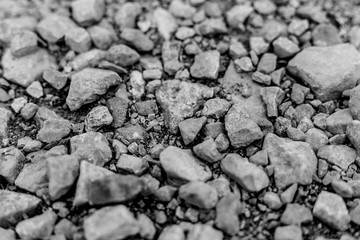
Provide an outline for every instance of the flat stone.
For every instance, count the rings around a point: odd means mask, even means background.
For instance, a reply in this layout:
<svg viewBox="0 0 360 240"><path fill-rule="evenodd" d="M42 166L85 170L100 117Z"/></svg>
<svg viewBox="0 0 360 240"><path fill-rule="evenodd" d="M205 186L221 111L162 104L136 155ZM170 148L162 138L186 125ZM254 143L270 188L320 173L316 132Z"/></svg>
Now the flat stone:
<svg viewBox="0 0 360 240"><path fill-rule="evenodd" d="M310 209L309 208L299 204L294 203L296 204L287 204L286 207L285 211L282 213L280 221L284 224L287 225L300 225L304 223L305 224L313 221L313 217Z"/></svg>
<svg viewBox="0 0 360 240"><path fill-rule="evenodd" d="M350 112L349 108L345 108L347 109L344 109L337 111L329 116L326 120L327 130L332 133L335 134L342 134L346 133L346 130L348 126L352 121L353 119Z"/></svg>
<svg viewBox="0 0 360 240"><path fill-rule="evenodd" d="M205 102L204 105L202 112L202 115L208 117L212 117L219 118L225 116L225 115L230 107L231 105L231 103L224 99L217 98L213 98Z"/></svg>
<svg viewBox="0 0 360 240"><path fill-rule="evenodd" d="M149 100L145 101L137 102L135 104L136 111L137 109L137 113L143 116L147 116L150 114L157 114L158 112L158 107L156 101L157 100Z"/></svg>
<svg viewBox="0 0 360 240"><path fill-rule="evenodd" d="M186 145L187 145L194 141L194 140L202 128L205 124L207 119L205 118L207 117L203 117L199 118L193 118L187 119L179 123L179 129L183 140L185 144Z"/></svg>
<svg viewBox="0 0 360 240"><path fill-rule="evenodd" d="M360 225L360 205L357 205L355 208L350 211L350 213L351 221L357 225Z"/></svg>
<svg viewBox="0 0 360 240"><path fill-rule="evenodd" d="M278 107L282 102L283 101L285 96L285 92L280 88L275 86L271 87L265 87L261 89L260 94L266 106L267 116L270 117L277 117L278 115Z"/></svg>
<svg viewBox="0 0 360 240"><path fill-rule="evenodd" d="M0 27L1 31L0 36L0 41L7 43L10 43L12 39L16 34L20 33L25 30L35 31L36 29L37 24L37 20L35 17L31 16L27 16L23 15L23 16L8 18L2 19L0 22ZM8 2L5 1L4 4L8 5Z"/></svg>
<svg viewBox="0 0 360 240"><path fill-rule="evenodd" d="M355 87L350 91L350 95L349 104L348 102L349 107L352 117L356 120L360 120L360 109L359 105L360 99L360 87L359 85Z"/></svg>
<svg viewBox="0 0 360 240"><path fill-rule="evenodd" d="M38 99L43 96L44 92L43 94L43 88L40 82L39 81L35 81L31 83L26 89L26 93L30 95L32 97Z"/></svg>
<svg viewBox="0 0 360 240"><path fill-rule="evenodd" d="M282 203L280 199L279 195L273 192L266 192L263 199L264 203L268 206L268 208L275 210L280 208L282 207Z"/></svg>
<svg viewBox="0 0 360 240"><path fill-rule="evenodd" d="M214 80L217 79L219 71L220 65L220 53L217 51L208 51L199 54L195 56L195 60L193 65L191 66L190 71L191 75L195 78L208 79Z"/></svg>
<svg viewBox="0 0 360 240"><path fill-rule="evenodd" d="M124 28L120 36L127 44L133 47L137 50L141 52L151 51L154 47L154 44L150 38L140 31L140 30L128 28Z"/></svg>
<svg viewBox="0 0 360 240"><path fill-rule="evenodd" d="M21 57L29 54L36 51L38 47L38 39L37 35L33 32L28 30L24 30L14 36L11 41L10 46L12 55L16 57Z"/></svg>
<svg viewBox="0 0 360 240"><path fill-rule="evenodd" d="M193 227L188 234L187 239L188 240L196 240L203 239L201 240L207 239L218 240L222 240L223 238L223 234L221 231L217 230L211 226L210 225L202 224L198 223L198 224L193 225Z"/></svg>
<svg viewBox="0 0 360 240"><path fill-rule="evenodd" d="M86 239L91 240L100 240L104 239L111 240L120 240L137 234L140 230L139 224L136 220L133 215L127 207L123 205L118 205L116 206L112 206L101 208L91 215L84 220L84 231Z"/></svg>
<svg viewBox="0 0 360 240"><path fill-rule="evenodd" d="M86 115L85 120L85 129L87 132L94 131L98 131L101 127L106 126L111 124L113 120L113 118L109 111L109 109L105 106L99 106L95 107Z"/></svg>
<svg viewBox="0 0 360 240"><path fill-rule="evenodd" d="M105 164L112 159L112 152L108 142L104 135L100 133L96 132L89 132L84 134L76 135L70 139L70 150L71 154L77 157L79 161L81 160L85 160L100 166L106 165Z"/></svg>
<svg viewBox="0 0 360 240"><path fill-rule="evenodd" d="M240 222L238 216L243 210L243 207L239 199L235 194L231 193L229 193L221 198L218 202L216 206L216 214L215 223L216 227L225 232L226 234L231 235L235 235L240 229Z"/></svg>
<svg viewBox="0 0 360 240"><path fill-rule="evenodd" d="M355 86L357 81L360 77L360 55L352 45L348 44L339 44L334 46L322 47L310 47L305 49L296 55L288 64L287 68L290 73L299 78L304 82L308 84L311 89L319 100L324 101L333 100L338 98L344 90L351 89Z"/></svg>
<svg viewBox="0 0 360 240"><path fill-rule="evenodd" d="M58 141L70 134L71 128L71 126L69 121L68 120L56 119L50 119L45 121L43 126L39 131L37 135L37 139L41 141L46 143L50 143Z"/></svg>
<svg viewBox="0 0 360 240"><path fill-rule="evenodd" d="M50 237L54 228L55 223L57 219L57 215L52 210L48 210L42 214L28 219L24 220L17 224L16 229L17 234L22 238L20 239L45 239Z"/></svg>
<svg viewBox="0 0 360 240"><path fill-rule="evenodd" d="M101 20L105 12L105 1L103 0L76 0L71 3L72 15L72 16L77 23L82 26L90 26L95 23Z"/></svg>
<svg viewBox="0 0 360 240"><path fill-rule="evenodd" d="M29 86L36 78L42 74L44 70L49 69L56 69L55 58L48 53L45 49L39 49L32 53L22 57L16 58L12 55L10 50L4 51L1 62L3 67L3 76L8 80L15 83L25 87Z"/></svg>
<svg viewBox="0 0 360 240"><path fill-rule="evenodd" d="M336 230L343 231L349 228L350 216L345 203L343 199L339 195L325 191L322 191L319 195L315 203L313 211L313 215L321 221L328 225Z"/></svg>
<svg viewBox="0 0 360 240"><path fill-rule="evenodd" d="M156 233L156 229L154 224L152 220L145 214L140 214L137 216L137 220L139 224L140 228L140 233L139 231L140 236L146 239L150 239L149 240L153 239Z"/></svg>
<svg viewBox="0 0 360 240"><path fill-rule="evenodd" d="M248 159L244 158L237 154L228 154L221 162L221 167L222 171L232 179L238 183L241 187L248 191L253 192L258 192L265 188L269 185L269 179L265 172L254 164L249 162Z"/></svg>
<svg viewBox="0 0 360 240"><path fill-rule="evenodd" d="M118 40L117 36L114 31L112 27L105 26L101 25L106 21L103 21L98 24L87 28L87 30L95 47L102 50L107 50L110 48L114 41Z"/></svg>
<svg viewBox="0 0 360 240"><path fill-rule="evenodd" d="M202 143L198 144L195 146L193 148L194 153L201 159L207 161L205 162L214 163L222 159L223 158L223 154L220 153L217 149L217 145L213 138L207 138L209 139L205 139Z"/></svg>
<svg viewBox="0 0 360 240"><path fill-rule="evenodd" d="M123 67L127 67L132 65L139 61L140 57L140 56L136 51L129 47L123 44L118 44L120 45L114 45L110 47L106 53L106 60L115 64L117 64Z"/></svg>
<svg viewBox="0 0 360 240"><path fill-rule="evenodd" d="M317 151L317 156L322 159L324 159L329 163L334 164L338 166L345 171L348 169L349 165L353 163L355 160L357 154L356 150L345 145L326 145L319 149L318 153Z"/></svg>
<svg viewBox="0 0 360 240"><path fill-rule="evenodd" d="M78 109L83 105L96 101L98 97L106 93L107 90L112 86L119 84L121 80L120 76L116 73L112 71L92 68L86 68L75 74L71 76L71 82L69 92L67 97L66 102L72 112Z"/></svg>
<svg viewBox="0 0 360 240"><path fill-rule="evenodd" d="M225 127L232 146L236 148L245 147L249 145L255 141L263 138L263 134L259 126L253 121L248 113L243 110L241 104L234 104L230 109L225 117Z"/></svg>
<svg viewBox="0 0 360 240"><path fill-rule="evenodd" d="M160 162L162 167L166 173L169 183L174 185L178 185L186 183L192 181L208 181L211 177L211 172L209 167L202 163L193 156L189 150L183 150L177 147L169 146L160 153Z"/></svg>
<svg viewBox="0 0 360 240"><path fill-rule="evenodd" d="M342 197L345 198L352 198L353 196L353 186L344 181L338 179L334 179L331 183L331 185L335 192L336 193Z"/></svg>
<svg viewBox="0 0 360 240"><path fill-rule="evenodd" d="M66 85L67 81L67 75L65 74L52 69L48 69L44 71L42 76L44 80L50 84L53 87L58 90L62 89Z"/></svg>
<svg viewBox="0 0 360 240"><path fill-rule="evenodd" d="M55 43L63 39L68 32L73 29L78 28L78 27L69 17L57 14L50 14L41 20L37 26L37 30L43 39L50 43Z"/></svg>
<svg viewBox="0 0 360 240"><path fill-rule="evenodd" d="M172 1L169 7L169 10L173 16L180 18L184 18L187 19L192 18L196 11L196 8L195 8L188 4L180 0L174 0L176 1Z"/></svg>
<svg viewBox="0 0 360 240"><path fill-rule="evenodd" d="M222 34L226 34L228 31L227 27L223 19L221 18L211 18L203 21L197 26L201 35L208 36L213 36Z"/></svg>
<svg viewBox="0 0 360 240"><path fill-rule="evenodd" d="M336 27L335 27L331 24L319 24L313 29L312 34L312 41L315 46L328 46L340 44L342 43L340 36Z"/></svg>
<svg viewBox="0 0 360 240"><path fill-rule="evenodd" d="M34 215L41 202L40 198L27 194L14 192L7 190L0 190L0 227L7 228L16 224L23 219L25 214L30 217Z"/></svg>
<svg viewBox="0 0 360 240"><path fill-rule="evenodd" d="M234 28L239 28L240 24L243 24L244 22L247 18L254 10L250 5L239 4L234 6L226 12L226 19L229 25Z"/></svg>
<svg viewBox="0 0 360 240"><path fill-rule="evenodd" d="M261 58L257 66L257 71L262 72L260 73L268 74L272 72L276 69L277 60L277 56L275 54L269 53L265 53Z"/></svg>
<svg viewBox="0 0 360 240"><path fill-rule="evenodd" d="M90 34L83 28L74 28L67 32L65 36L65 41L68 46L74 51L80 53L88 51L91 47L92 42L91 39Z"/></svg>
<svg viewBox="0 0 360 240"><path fill-rule="evenodd" d="M128 123L129 124L125 124L123 127L116 129L115 134L115 138L119 140L128 145L134 142L139 144L144 142L147 134L146 131L141 125L137 124L133 125Z"/></svg>
<svg viewBox="0 0 360 240"><path fill-rule="evenodd" d="M117 97L114 97L107 100L107 106L113 118L112 125L113 126L116 128L121 127L124 123L126 119L128 106L128 101L125 99Z"/></svg>
<svg viewBox="0 0 360 240"><path fill-rule="evenodd" d="M122 154L119 159L117 163L116 162L116 167L121 170L126 172L132 174L139 176L146 172L148 170L149 166L148 162L145 159L126 154Z"/></svg>
<svg viewBox="0 0 360 240"><path fill-rule="evenodd" d="M193 116L200 107L201 100L207 99L213 97L213 89L201 84L193 83L186 82L177 80L168 80L163 82L159 89L156 92L156 99L160 106L164 110L165 120L165 126L169 128L170 132L175 133L178 131L178 124L186 118L194 117Z"/></svg>
<svg viewBox="0 0 360 240"><path fill-rule="evenodd" d="M178 26L176 20L172 14L168 11L160 7L159 7L154 10L153 14L155 22L157 26L157 30L164 40L170 40L171 37L173 33L177 30Z"/></svg>
<svg viewBox="0 0 360 240"><path fill-rule="evenodd" d="M78 176L79 172L79 163L76 157L69 155L63 155L61 156L51 157L47 159L47 174L49 181L49 195L52 200L57 200L68 192L75 182Z"/></svg>
<svg viewBox="0 0 360 240"><path fill-rule="evenodd" d="M118 25L120 29L127 28L135 28L136 26L136 19L142 12L141 6L140 3L136 2L126 2L122 4L119 10L115 15L114 19L116 24Z"/></svg>
<svg viewBox="0 0 360 240"><path fill-rule="evenodd" d="M275 170L274 174L275 180L275 184L277 188L282 189L294 183L298 183L304 185L308 185L312 183L312 179L317 169L317 159L312 149L308 143L301 142L279 137L274 134L270 133L265 136L263 145L263 149L267 151L268 153L270 164L275 166Z"/></svg>
<svg viewBox="0 0 360 240"><path fill-rule="evenodd" d="M325 132L319 129L315 128L310 128L306 133L306 137L305 142L309 143L309 144L316 153L319 149L327 144L328 144L328 137Z"/></svg>
<svg viewBox="0 0 360 240"><path fill-rule="evenodd" d="M275 54L280 58L286 58L291 57L298 53L300 50L299 46L289 39L285 37L279 37L272 43L274 50Z"/></svg>
<svg viewBox="0 0 360 240"><path fill-rule="evenodd" d="M15 231L11 229L8 229L0 228L0 232L1 236L5 239L3 240L16 240Z"/></svg>
<svg viewBox="0 0 360 240"><path fill-rule="evenodd" d="M184 200L187 204L193 205L200 208L205 209L209 209L214 208L218 200L218 196L216 190L211 186L206 183L205 183L198 181L193 181L183 185L179 188L179 197Z"/></svg>
<svg viewBox="0 0 360 240"><path fill-rule="evenodd" d="M360 121L356 120L353 120L348 126L346 130L346 135L347 137L355 148L356 148L359 153L360 149Z"/></svg>
<svg viewBox="0 0 360 240"><path fill-rule="evenodd" d="M0 176L6 179L6 181L10 183L10 184L14 184L15 181L17 177L21 170L23 162L25 161L25 157L22 152L18 149L14 147L7 147L9 148L4 148L0 149Z"/></svg>
<svg viewBox="0 0 360 240"><path fill-rule="evenodd" d="M169 239L176 240L184 240L186 239L184 231L180 226L176 225L172 225L165 227L160 234L158 240L165 240Z"/></svg>
<svg viewBox="0 0 360 240"><path fill-rule="evenodd" d="M89 193L90 195L90 185L91 181L94 181L108 175L111 175L116 174L107 169L88 162L86 161L81 161L80 166L80 172L76 187L75 197L73 203L74 206L80 206L89 202L90 198Z"/></svg>
<svg viewBox="0 0 360 240"><path fill-rule="evenodd" d="M142 192L143 188L143 184L141 180L137 176L129 175L112 174L110 175L104 175L94 180L91 180L89 184L89 201L90 205L101 205L108 204L121 203L126 202L132 200L138 196Z"/></svg>
<svg viewBox="0 0 360 240"><path fill-rule="evenodd" d="M302 240L302 231L300 227L298 226L291 225L287 226L277 227L275 230L274 236L274 240Z"/></svg>

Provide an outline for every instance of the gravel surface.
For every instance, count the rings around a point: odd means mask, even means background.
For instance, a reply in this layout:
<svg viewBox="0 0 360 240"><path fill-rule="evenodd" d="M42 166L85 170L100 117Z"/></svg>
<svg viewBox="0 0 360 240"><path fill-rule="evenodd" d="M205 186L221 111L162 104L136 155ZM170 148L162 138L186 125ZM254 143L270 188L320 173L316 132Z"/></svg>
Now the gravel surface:
<svg viewBox="0 0 360 240"><path fill-rule="evenodd" d="M355 0L137 0L0 0L0 240L51 240L248 240L354 240L360 238L360 88L360 2Z"/></svg>

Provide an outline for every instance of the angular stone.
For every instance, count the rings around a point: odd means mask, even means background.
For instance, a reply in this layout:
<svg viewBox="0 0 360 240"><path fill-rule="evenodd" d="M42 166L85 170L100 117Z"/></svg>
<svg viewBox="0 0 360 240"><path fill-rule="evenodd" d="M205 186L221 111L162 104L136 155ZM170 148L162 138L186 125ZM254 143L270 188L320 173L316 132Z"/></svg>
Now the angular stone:
<svg viewBox="0 0 360 240"><path fill-rule="evenodd" d="M15 35L12 39L10 45L12 55L16 57L21 57L29 54L36 51L38 47L38 39L37 35L33 32L28 30L25 30Z"/></svg>
<svg viewBox="0 0 360 240"><path fill-rule="evenodd" d="M29 86L36 78L42 74L44 70L49 69L56 69L55 58L48 53L45 49L39 49L32 53L22 57L16 58L11 54L10 50L4 51L1 62L3 69L3 76L8 80L15 83L25 87Z"/></svg>
<svg viewBox="0 0 360 240"><path fill-rule="evenodd" d="M300 227L298 226L288 225L290 226L277 227L275 230L274 236L274 240L303 240L302 235L302 231Z"/></svg>
<svg viewBox="0 0 360 240"><path fill-rule="evenodd" d="M136 51L129 47L123 44L118 44L120 45L114 45L110 47L106 54L106 60L115 64L119 65L123 67L127 67L132 65L139 61L140 57L140 56Z"/></svg>
<svg viewBox="0 0 360 240"><path fill-rule="evenodd" d="M7 190L0 190L0 227L7 228L16 224L24 218L24 215L30 216L34 215L41 202L40 198L27 194L14 192Z"/></svg>
<svg viewBox="0 0 360 240"><path fill-rule="evenodd" d="M236 5L230 9L226 12L226 19L229 25L234 28L239 28L241 23L242 25L246 19L254 10L250 5L246 5L240 4L238 5Z"/></svg>
<svg viewBox="0 0 360 240"><path fill-rule="evenodd" d="M25 30L35 31L36 30L37 20L35 17L31 16L27 16L23 15L23 16L2 19L0 22L0 41L7 43L9 43L16 34L20 33ZM8 3L7 1L3 1L0 3L3 3L7 5Z"/></svg>
<svg viewBox="0 0 360 240"><path fill-rule="evenodd" d="M109 111L109 109L105 106L99 106L95 107L86 115L85 120L85 129L87 132L94 131L98 131L101 127L106 126L111 124L113 120L113 118Z"/></svg>
<svg viewBox="0 0 360 240"><path fill-rule="evenodd" d="M193 225L193 226L189 233L188 232L187 240L203 240L207 239L218 240L222 240L223 238L223 234L221 231L217 230L211 226L210 225L202 224L199 224L201 223Z"/></svg>
<svg viewBox="0 0 360 240"><path fill-rule="evenodd" d="M204 106L202 111L202 115L208 117L212 117L219 118L224 116L227 112L231 105L231 103L224 99L216 98L208 100L204 104Z"/></svg>
<svg viewBox="0 0 360 240"><path fill-rule="evenodd" d="M315 203L313 210L313 215L320 220L336 230L343 231L349 228L350 216L344 201L339 195L325 191L322 191L319 195Z"/></svg>
<svg viewBox="0 0 360 240"><path fill-rule="evenodd" d="M289 39L285 37L279 37L272 43L273 45L275 54L280 58L286 58L294 56L294 55L300 51L300 48L293 42Z"/></svg>
<svg viewBox="0 0 360 240"><path fill-rule="evenodd" d="M217 51L207 51L195 56L195 60L193 65L191 66L190 71L191 75L195 78L206 79L216 80L218 76L220 65L220 53Z"/></svg>
<svg viewBox="0 0 360 240"><path fill-rule="evenodd" d="M43 96L43 88L40 82L36 81L32 82L26 89L26 93L30 95L32 97L38 99Z"/></svg>
<svg viewBox="0 0 360 240"><path fill-rule="evenodd" d="M65 87L67 81L67 77L66 74L61 73L55 70L49 69L48 69L44 71L42 76L45 81L47 82L53 87L58 90L63 89L61 88Z"/></svg>
<svg viewBox="0 0 360 240"><path fill-rule="evenodd" d="M90 103L96 101L98 97L106 93L107 90L112 86L119 84L122 81L118 74L112 71L92 68L86 68L75 74L71 76L71 82L69 92L67 97L66 102L72 112L73 111L79 109L82 105Z"/></svg>
<svg viewBox="0 0 360 240"><path fill-rule="evenodd" d="M340 96L342 91L355 87L357 81L360 77L360 55L352 45L348 44L340 44L338 45L323 47L310 47L305 49L295 56L288 64L287 68L290 73L299 78L306 83L307 83L318 99L322 101L326 101L336 99Z"/></svg>
<svg viewBox="0 0 360 240"><path fill-rule="evenodd" d="M335 45L343 43L342 42L338 33L338 30L331 24L319 24L313 29L312 34L312 41L315 46L328 46Z"/></svg>
<svg viewBox="0 0 360 240"><path fill-rule="evenodd" d="M124 2L126 3L122 4L119 10L116 14L114 19L116 23L119 27L120 29L127 28L135 28L136 26L136 17L142 13L142 11L140 3L136 2Z"/></svg>
<svg viewBox="0 0 360 240"><path fill-rule="evenodd" d="M298 204L294 203L296 204L287 204L285 210L281 216L281 220L280 218L281 223L285 224L286 225L300 225L303 223L307 223L312 222L313 218L312 214L310 209L302 205Z"/></svg>
<svg viewBox="0 0 360 240"><path fill-rule="evenodd" d="M179 123L179 129L183 140L185 144L186 145L187 145L192 142L193 142L197 135L205 124L207 119L205 118L207 117L203 117L199 118L195 118L187 119Z"/></svg>
<svg viewBox="0 0 360 240"><path fill-rule="evenodd" d="M103 0L76 0L71 3L72 15L72 16L77 23L82 26L89 26L101 20L105 12L105 1Z"/></svg>
<svg viewBox="0 0 360 240"><path fill-rule="evenodd" d="M140 228L140 233L139 231L140 236L144 238L149 240L153 239L156 233L156 229L154 224L150 218L145 214L139 214L137 218Z"/></svg>
<svg viewBox="0 0 360 240"><path fill-rule="evenodd" d="M49 181L49 195L52 200L57 200L68 192L75 182L78 176L79 172L79 162L75 156L69 155L61 155L63 156L51 157L47 159L47 174Z"/></svg>
<svg viewBox="0 0 360 240"><path fill-rule="evenodd" d="M71 128L70 122L68 120L56 119L50 119L45 121L43 126L39 131L37 135L37 139L43 142L47 143L51 143L60 140L70 134Z"/></svg>
<svg viewBox="0 0 360 240"><path fill-rule="evenodd" d="M37 26L37 30L43 39L50 43L55 43L64 38L65 36L69 31L78 27L70 18L62 15L56 14L50 14L41 20Z"/></svg>
<svg viewBox="0 0 360 240"><path fill-rule="evenodd" d="M277 60L277 56L271 53L265 53L261 58L257 66L257 71L262 72L260 73L268 74L272 72L276 69Z"/></svg>
<svg viewBox="0 0 360 240"><path fill-rule="evenodd" d="M137 50L141 52L151 51L154 47L154 43L150 40L148 36L147 36L139 30L135 29L128 28L124 28L120 36L128 45L133 47Z"/></svg>
<svg viewBox="0 0 360 240"><path fill-rule="evenodd" d="M137 102L135 104L135 107L137 111L137 113L143 116L147 116L150 114L156 114L158 113L158 109L157 105L156 100L149 100L145 101Z"/></svg>
<svg viewBox="0 0 360 240"><path fill-rule="evenodd" d="M223 154L219 153L219 152L217 149L217 145L214 140L213 138L210 138L206 139L201 143L193 147L193 150L196 155L200 158L210 163L214 163L222 159L223 158Z"/></svg>
<svg viewBox="0 0 360 240"><path fill-rule="evenodd" d="M15 231L11 229L8 229L0 228L0 234L4 239L5 240L16 240Z"/></svg>
<svg viewBox="0 0 360 240"><path fill-rule="evenodd" d="M116 205L102 208L98 210L84 220L84 228L85 236L87 240L101 240L105 239L110 240L121 240L126 238L137 234L140 230L139 225L133 215L127 207L123 205Z"/></svg>
<svg viewBox="0 0 360 240"><path fill-rule="evenodd" d="M282 204L281 200L280 199L279 195L273 192L266 192L263 199L264 203L268 206L268 208L275 210L281 208Z"/></svg>
<svg viewBox="0 0 360 240"><path fill-rule="evenodd" d="M122 154L119 159L117 163L116 162L116 167L121 170L129 173L132 174L139 176L146 172L148 170L149 166L148 161L142 158L137 157L126 154Z"/></svg>
<svg viewBox="0 0 360 240"><path fill-rule="evenodd" d="M158 7L158 8L154 10L153 14L155 22L157 26L157 29L159 33L165 41L170 40L171 37L173 33L177 30L178 26L176 20L172 15L171 13L164 9L160 7Z"/></svg>
<svg viewBox="0 0 360 240"><path fill-rule="evenodd" d="M228 31L227 27L223 19L221 18L211 18L205 20L198 25L198 28L201 35L208 36L210 37L216 35L222 34L226 34Z"/></svg>
<svg viewBox="0 0 360 240"><path fill-rule="evenodd" d="M183 63L180 62L180 55L181 43L177 41L167 41L163 43L162 48L162 55L161 55L164 65L164 71L171 76L175 75L183 66Z"/></svg>
<svg viewBox="0 0 360 240"><path fill-rule="evenodd" d="M175 133L178 131L178 124L186 118L192 117L199 108L202 100L210 98L213 96L213 89L201 84L192 83L175 80L169 80L163 82L161 86L156 92L156 99L160 106L164 110L165 122L165 126L169 128L170 132Z"/></svg>
<svg viewBox="0 0 360 240"><path fill-rule="evenodd" d="M346 130L348 126L353 120L349 108L345 108L347 109L344 109L337 111L329 116L326 120L327 130L332 133L335 134L342 134L346 133Z"/></svg>
<svg viewBox="0 0 360 240"><path fill-rule="evenodd" d="M216 213L215 224L219 229L223 231L229 235L235 235L240 229L240 222L238 218L238 215L243 211L243 207L239 199L235 194L231 193L229 193L221 198L218 202L216 206Z"/></svg>
<svg viewBox="0 0 360 240"><path fill-rule="evenodd" d="M110 175L105 175L94 180L91 180L89 184L89 201L90 205L101 205L108 204L121 203L129 201L135 198L142 192L143 188L143 184L141 180L137 176L129 175L112 174Z"/></svg>
<svg viewBox="0 0 360 240"><path fill-rule="evenodd" d="M267 116L270 117L277 117L278 115L278 106L282 103L283 99L284 101L285 93L281 88L277 87L265 87L261 89L260 94L266 106L267 112Z"/></svg>
<svg viewBox="0 0 360 240"><path fill-rule="evenodd" d="M89 132L75 136L70 139L70 151L72 155L77 157L79 161L85 160L100 166L104 166L107 162L111 160L112 156L112 152L108 142L104 135L100 133L96 132Z"/></svg>
<svg viewBox="0 0 360 240"><path fill-rule="evenodd" d="M209 167L202 163L193 156L189 150L183 150L179 148L173 146L169 146L164 150L160 154L160 162L162 167L166 173L169 183L176 185L180 185L192 181L206 181L210 179L212 174Z"/></svg>
<svg viewBox="0 0 360 240"><path fill-rule="evenodd" d="M180 0L175 0L173 1L172 1L169 7L169 12L170 10L171 14L175 16L175 17L188 19L192 17L195 14L196 10L197 9L188 4Z"/></svg>
<svg viewBox="0 0 360 240"><path fill-rule="evenodd" d="M14 184L15 181L17 177L21 170L23 162L25 161L25 157L20 150L14 147L10 147L6 148L0 149L0 176L6 179L10 184Z"/></svg>
<svg viewBox="0 0 360 240"><path fill-rule="evenodd" d="M88 203L90 198L89 194L90 192L90 182L99 179L103 178L104 176L116 174L105 168L95 165L86 161L81 161L80 166L80 174L78 179L76 188L75 197L73 203L74 206L79 206Z"/></svg>
<svg viewBox="0 0 360 240"><path fill-rule="evenodd" d="M205 183L198 181L193 181L183 185L179 188L179 197L184 200L187 204L193 205L200 208L205 209L209 209L214 208L218 200L218 196L216 190L211 186Z"/></svg>
<svg viewBox="0 0 360 240"><path fill-rule="evenodd" d="M268 133L265 137L263 147L268 153L270 164L275 166L274 177L275 175L275 184L277 188L282 189L293 183L298 183L304 185L308 185L312 183L312 178L316 171L317 167L317 159L313 151L308 143L301 142L279 137L272 133Z"/></svg>
<svg viewBox="0 0 360 240"><path fill-rule="evenodd" d="M121 127L124 123L126 119L128 106L128 101L125 99L117 97L114 97L107 100L107 106L113 118L112 125L112 126L116 128Z"/></svg>
<svg viewBox="0 0 360 240"><path fill-rule="evenodd" d="M348 169L349 165L353 163L355 160L357 154L356 150L345 145L326 145L319 149L318 153L317 151L317 156L322 159L324 159L328 162L332 164L334 164L338 166L345 171Z"/></svg>
<svg viewBox="0 0 360 240"><path fill-rule="evenodd" d="M57 215L51 210L49 210L44 213L40 215L24 220L17 224L16 229L17 234L22 238L20 239L45 239L50 237L54 228L55 223L57 219Z"/></svg>
<svg viewBox="0 0 360 240"><path fill-rule="evenodd" d="M165 227L159 236L158 240L166 240L170 239L175 240L184 240L186 239L184 231L180 226L176 225L172 225Z"/></svg>
<svg viewBox="0 0 360 240"><path fill-rule="evenodd" d="M359 153L360 151L360 121L356 120L353 120L348 126L346 130L346 135L347 137L355 148L356 148Z"/></svg>
<svg viewBox="0 0 360 240"><path fill-rule="evenodd" d="M249 114L243 110L241 104L234 104L230 109L225 117L225 127L232 146L236 148L245 147L249 145L255 141L260 139L264 136L260 128L251 118Z"/></svg>
<svg viewBox="0 0 360 240"><path fill-rule="evenodd" d="M67 32L65 36L65 41L68 46L74 51L80 53L88 51L91 47L92 42L91 39L90 34L83 28L74 28Z"/></svg>

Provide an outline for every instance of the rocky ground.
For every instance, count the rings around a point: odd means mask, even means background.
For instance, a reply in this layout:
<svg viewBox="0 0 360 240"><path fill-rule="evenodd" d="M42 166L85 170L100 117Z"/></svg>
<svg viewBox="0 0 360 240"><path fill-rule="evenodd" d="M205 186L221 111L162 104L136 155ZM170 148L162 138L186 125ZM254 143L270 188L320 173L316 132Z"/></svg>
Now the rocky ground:
<svg viewBox="0 0 360 240"><path fill-rule="evenodd" d="M228 240L273 239L277 240L326 239L354 240L360 237L360 89L358 85L360 75L360 2L333 0L239 0L235 1L177 0L169 1L69 0L0 0L0 145L0 239L103 240L137 239L182 240Z"/></svg>

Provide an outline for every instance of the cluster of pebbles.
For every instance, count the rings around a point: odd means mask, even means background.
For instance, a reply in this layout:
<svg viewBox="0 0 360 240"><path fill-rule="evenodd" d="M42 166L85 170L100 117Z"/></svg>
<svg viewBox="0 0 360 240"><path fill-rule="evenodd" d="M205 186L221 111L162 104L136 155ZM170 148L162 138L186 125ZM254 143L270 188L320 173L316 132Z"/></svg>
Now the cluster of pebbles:
<svg viewBox="0 0 360 240"><path fill-rule="evenodd" d="M304 239L325 240L354 240L360 237L360 88L360 16L360 8L355 1L319 0L172 0L156 1L94 0L32 0L0 0L0 7L0 239L97 240L144 239L175 240L300 240Z"/></svg>

